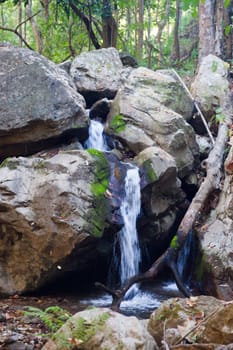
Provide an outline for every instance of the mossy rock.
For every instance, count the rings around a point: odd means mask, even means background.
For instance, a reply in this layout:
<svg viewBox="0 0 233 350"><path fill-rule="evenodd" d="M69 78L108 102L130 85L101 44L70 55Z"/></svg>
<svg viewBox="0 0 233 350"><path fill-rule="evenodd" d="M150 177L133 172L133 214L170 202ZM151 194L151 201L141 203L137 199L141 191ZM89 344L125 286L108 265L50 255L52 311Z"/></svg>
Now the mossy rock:
<svg viewBox="0 0 233 350"><path fill-rule="evenodd" d="M124 116L122 114L118 114L113 117L112 118L110 121L109 127L112 131L112 132L117 134L118 133L125 130L126 126L126 121L125 123Z"/></svg>
<svg viewBox="0 0 233 350"><path fill-rule="evenodd" d="M110 168L107 160L104 153L95 149L88 149L88 153L94 157L95 161L95 165L94 180L91 184L91 190L93 197L93 207L89 209L85 217L88 224L86 228L88 232L92 235L96 237L102 237L105 228L109 226L107 218L108 218L110 214L110 210L108 201L105 195L107 189L109 184L110 172Z"/></svg>

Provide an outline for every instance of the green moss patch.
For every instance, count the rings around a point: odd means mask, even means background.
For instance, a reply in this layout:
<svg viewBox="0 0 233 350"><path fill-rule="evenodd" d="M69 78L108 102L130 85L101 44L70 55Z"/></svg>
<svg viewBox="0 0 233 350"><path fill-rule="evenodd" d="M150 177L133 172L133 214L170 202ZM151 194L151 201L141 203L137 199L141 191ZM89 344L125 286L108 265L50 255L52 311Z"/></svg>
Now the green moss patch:
<svg viewBox="0 0 233 350"><path fill-rule="evenodd" d="M84 317L79 317L75 320L70 321L69 327L72 331L72 335L68 338L66 334L62 332L59 332L53 335L52 339L56 344L58 350L61 350L74 348L74 344L76 344L78 349L81 344L86 342L89 340L96 334L104 329L106 322L110 316L109 313L106 312L92 320L88 321L83 318Z"/></svg>
<svg viewBox="0 0 233 350"><path fill-rule="evenodd" d="M110 124L110 129L112 129L114 133L118 133L124 130L125 130L126 126L126 123L124 119L124 116L120 114L119 114L117 115L116 115L111 119Z"/></svg>
<svg viewBox="0 0 233 350"><path fill-rule="evenodd" d="M19 160L18 160L14 158L9 158L11 157L7 158L0 164L0 168L7 167L8 167L9 170L13 170L17 169L17 167L19 164Z"/></svg>
<svg viewBox="0 0 233 350"><path fill-rule="evenodd" d="M158 179L158 178L154 170L150 160L148 160L143 163L144 171L145 171L148 182L152 183L153 182L157 181Z"/></svg>
<svg viewBox="0 0 233 350"><path fill-rule="evenodd" d="M170 247L174 249L179 249L179 246L178 239L177 235L175 235L172 240L170 244Z"/></svg>
<svg viewBox="0 0 233 350"><path fill-rule="evenodd" d="M109 206L106 198L105 193L109 185L110 171L109 165L104 153L95 149L87 149L88 153L92 155L95 160L95 164L96 168L94 173L95 177L94 181L91 185L91 191L94 197L93 208L89 209L86 215L86 220L88 223L87 231L91 234L96 237L102 237L104 229L108 224L106 219L109 214Z"/></svg>

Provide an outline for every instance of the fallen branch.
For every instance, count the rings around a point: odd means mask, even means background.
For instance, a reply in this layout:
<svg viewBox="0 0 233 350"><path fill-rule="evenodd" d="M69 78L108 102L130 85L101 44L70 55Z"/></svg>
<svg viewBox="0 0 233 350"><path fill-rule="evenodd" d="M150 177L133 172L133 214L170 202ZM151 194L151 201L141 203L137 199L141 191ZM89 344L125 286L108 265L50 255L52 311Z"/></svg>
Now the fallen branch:
<svg viewBox="0 0 233 350"><path fill-rule="evenodd" d="M172 70L173 72L176 76L184 88L190 98L194 104L195 107L197 111L200 116L208 134L213 145L215 144L215 141L212 135L205 118L199 107L199 106L192 95L188 88L177 72L173 69Z"/></svg>
<svg viewBox="0 0 233 350"><path fill-rule="evenodd" d="M190 296L190 294L180 277L177 266L177 262L178 254L184 244L189 233L194 225L196 219L200 213L208 197L215 189L219 188L222 174L221 170L223 162L224 151L228 140L228 131L231 123L232 111L230 92L228 97L226 96L225 104L221 106L225 117L223 121L219 125L218 134L214 145L206 162L206 176L199 189L192 201L178 228L176 235L172 240L169 247L153 264L146 272L132 277L124 284L122 288L116 291L110 289L104 285L98 284L98 286L102 288L113 296L112 309L119 310L120 305L126 293L133 284L150 280L154 280L165 267L169 267L173 273L177 286L185 296Z"/></svg>

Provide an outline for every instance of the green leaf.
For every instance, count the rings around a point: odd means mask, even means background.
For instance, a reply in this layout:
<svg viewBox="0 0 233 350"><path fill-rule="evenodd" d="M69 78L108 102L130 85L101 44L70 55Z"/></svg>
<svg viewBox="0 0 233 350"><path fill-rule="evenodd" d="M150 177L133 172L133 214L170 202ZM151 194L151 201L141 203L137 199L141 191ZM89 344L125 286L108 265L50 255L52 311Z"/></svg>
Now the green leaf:
<svg viewBox="0 0 233 350"><path fill-rule="evenodd" d="M224 8L228 8L231 2L231 0L224 0Z"/></svg>
<svg viewBox="0 0 233 350"><path fill-rule="evenodd" d="M225 35L228 36L229 36L229 35L231 31L231 25L227 25L224 30Z"/></svg>

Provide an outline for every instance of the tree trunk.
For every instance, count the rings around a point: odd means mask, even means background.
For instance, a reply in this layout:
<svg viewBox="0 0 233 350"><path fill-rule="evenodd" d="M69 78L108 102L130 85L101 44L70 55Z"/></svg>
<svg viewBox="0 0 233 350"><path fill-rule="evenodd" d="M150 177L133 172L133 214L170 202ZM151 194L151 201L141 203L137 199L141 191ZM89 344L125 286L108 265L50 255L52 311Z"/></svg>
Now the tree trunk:
<svg viewBox="0 0 233 350"><path fill-rule="evenodd" d="M159 21L158 26L157 40L158 44L159 51L158 58L158 66L161 66L163 59L163 50L162 37L163 31L166 25L168 17L169 17L170 10L171 4L171 0L167 0L164 14L162 19Z"/></svg>
<svg viewBox="0 0 233 350"><path fill-rule="evenodd" d="M37 52L42 53L43 47L42 40L42 36L37 24L37 23L34 17L33 18L32 7L32 0L28 0L28 2L26 8L26 12L28 16L30 19L30 21L35 38L36 44L36 48Z"/></svg>
<svg viewBox="0 0 233 350"><path fill-rule="evenodd" d="M144 0L138 0L139 13L138 22L138 35L137 52L137 57L139 61L141 61L143 56L143 44L144 26Z"/></svg>
<svg viewBox="0 0 233 350"><path fill-rule="evenodd" d="M181 14L181 4L180 0L176 0L176 17L174 31L174 40L173 45L172 60L177 61L181 60L180 59L180 53L179 36L179 30Z"/></svg>
<svg viewBox="0 0 233 350"><path fill-rule="evenodd" d="M225 59L230 60L232 59L232 46L233 42L232 27L231 28L232 24L233 4L233 1L231 1L230 5L226 8L224 8L224 29L228 29L225 34L224 38L225 48Z"/></svg>
<svg viewBox="0 0 233 350"><path fill-rule="evenodd" d="M103 0L102 20L103 43L102 46L106 48L109 47L116 47L117 41L117 24L113 16L112 11L111 4L109 0Z"/></svg>
<svg viewBox="0 0 233 350"><path fill-rule="evenodd" d="M18 26L22 21L22 4L21 0L19 0L18 5L17 3L18 13ZM21 36L22 38L22 28L23 27L19 26L19 33ZM23 47L22 46L22 41L20 37L19 38L19 46Z"/></svg>
<svg viewBox="0 0 233 350"><path fill-rule="evenodd" d="M214 54L222 58L224 52L223 41L223 19L224 11L223 0L206 0L204 1L200 0L199 5L199 55L198 59L200 64L203 57L207 56L209 54Z"/></svg>

